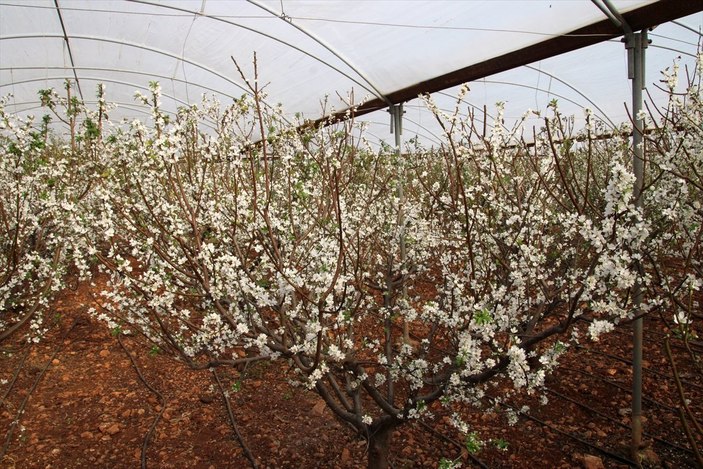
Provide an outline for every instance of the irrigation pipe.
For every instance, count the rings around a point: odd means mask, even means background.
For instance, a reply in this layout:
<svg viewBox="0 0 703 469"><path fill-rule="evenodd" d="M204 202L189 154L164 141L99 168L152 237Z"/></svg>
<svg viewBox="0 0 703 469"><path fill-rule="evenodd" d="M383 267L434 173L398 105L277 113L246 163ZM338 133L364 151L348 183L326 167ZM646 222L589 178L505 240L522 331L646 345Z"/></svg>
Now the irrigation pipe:
<svg viewBox="0 0 703 469"><path fill-rule="evenodd" d="M632 361L622 357L604 352L599 351L590 349L583 346L578 345L577 348L580 348L586 351L586 353L590 353L599 355L607 357L625 364L632 365ZM659 377L664 378L671 380L675 380L674 376L664 373L658 371L647 367L643 367L643 371ZM685 380L682 379L681 381L689 386L703 390L703 386L702 385Z"/></svg>
<svg viewBox="0 0 703 469"><path fill-rule="evenodd" d="M21 359L19 364L15 371L7 389L4 394L0 400L0 406L2 406L5 400L11 391L26 360L29 354L30 349L28 346L24 355Z"/></svg>
<svg viewBox="0 0 703 469"><path fill-rule="evenodd" d="M690 408L687 402L683 388L681 379L679 378L676 364L673 358L669 342L669 338L667 338L665 342L667 355L671 364L677 388L682 406L678 408L678 414L689 442L692 447L699 465L699 466L703 467L703 458L696 442L686 418L688 416L696 428L699 435L703 433L702 429Z"/></svg>
<svg viewBox="0 0 703 469"><path fill-rule="evenodd" d="M503 406L522 416L554 431L562 435L572 439L588 447L597 451L608 458L627 464L633 467L638 467L638 464L627 458L600 447L570 433L560 429L544 421L525 412L515 409L508 404L502 403Z"/></svg>
<svg viewBox="0 0 703 469"><path fill-rule="evenodd" d="M432 433L436 437L447 442L452 444L457 447L463 452L465 448L461 443L454 439L440 432L432 427L424 421L419 421L420 425L424 427ZM487 465L470 453L467 452L469 459L477 465L483 469L489 469Z"/></svg>
<svg viewBox="0 0 703 469"><path fill-rule="evenodd" d="M585 375L589 377L599 379L607 384L626 392L629 395L631 395L632 390L628 388L618 383L617 383L595 373L590 373L573 368L565 366L561 366L560 369L574 372ZM655 400L646 396L643 396L643 400L644 400L663 409L665 409L671 412L676 412L675 408L661 402Z"/></svg>
<svg viewBox="0 0 703 469"><path fill-rule="evenodd" d="M546 391L552 394L587 410L597 416L621 427L629 429L630 426L589 406L559 392L549 388L545 388ZM670 442L646 432L642 433L647 437L662 444L669 446L675 449L693 454L694 453L690 448L686 448Z"/></svg>
<svg viewBox="0 0 703 469"><path fill-rule="evenodd" d="M161 404L161 409L155 418L145 436L144 439L141 450L141 469L147 469L147 453L148 445L157 425L165 410L166 406L166 401L162 394L148 383L141 372L135 360L124 344L121 338L121 334L117 335L118 342L130 360L141 382L152 392L157 395Z"/></svg>
<svg viewBox="0 0 703 469"><path fill-rule="evenodd" d="M688 343L691 350L689 350L686 346L674 343L671 344L671 347L678 349L685 350L688 352L703 353L703 343L693 340L689 340ZM669 336L667 333L651 330L645 327L645 335L653 335L660 338L664 339ZM617 328L613 332L623 335L627 335L629 338L629 334L625 331L622 331Z"/></svg>
<svg viewBox="0 0 703 469"><path fill-rule="evenodd" d="M22 369L31 349L31 344L24 346L25 352L9 383L8 387L0 400L0 407L4 404L5 399L7 398L18 378L19 374ZM57 320L51 327L53 328L58 322ZM22 348L17 349L22 351Z"/></svg>
<svg viewBox="0 0 703 469"><path fill-rule="evenodd" d="M228 393L225 390L217 372L216 368L212 368L212 372L224 398L226 407L231 424L237 438L244 452L246 457L250 462L253 469L258 469L258 466L250 450L246 444L239 430L234 417Z"/></svg>
<svg viewBox="0 0 703 469"><path fill-rule="evenodd" d="M64 340L80 321L80 318L76 318L66 332L62 336L58 346L57 346L45 365L41 370L18 409L15 417L10 425L10 427L7 432L5 442L0 452L0 462L4 460L5 456L10 444L15 429L18 425L21 417L31 396L36 389L39 383L51 365L54 359L63 347Z"/></svg>

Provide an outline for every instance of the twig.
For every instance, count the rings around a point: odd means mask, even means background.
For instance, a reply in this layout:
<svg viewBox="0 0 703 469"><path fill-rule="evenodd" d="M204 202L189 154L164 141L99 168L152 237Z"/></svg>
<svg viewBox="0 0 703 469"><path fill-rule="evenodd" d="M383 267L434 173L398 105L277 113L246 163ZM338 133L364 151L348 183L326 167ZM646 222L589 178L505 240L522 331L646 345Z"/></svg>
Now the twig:
<svg viewBox="0 0 703 469"><path fill-rule="evenodd" d="M18 321L8 328L0 333L0 343L8 338L15 332L19 329L31 318L32 318L42 304L41 300L43 295L48 292L51 282L48 282L46 286L42 291L38 293L33 305Z"/></svg>
<svg viewBox="0 0 703 469"><path fill-rule="evenodd" d="M695 439L692 433L684 412L682 408L678 408L678 414L688 440L693 447L693 451L696 457L699 467L703 467L703 458L699 450Z"/></svg>
<svg viewBox="0 0 703 469"><path fill-rule="evenodd" d="M38 292L33 305L16 323L0 333L0 343L8 338L31 318L32 318L42 304L42 296L48 293L53 284L53 278L45 279L45 283L40 291ZM63 246L60 245L55 248L53 259L53 266L58 263Z"/></svg>
<svg viewBox="0 0 703 469"><path fill-rule="evenodd" d="M213 367L212 372L216 380L220 390L224 398L226 407L232 427L241 446L247 458L250 462L253 469L258 469L257 463L239 431L235 421L228 394L225 391L216 369Z"/></svg>
<svg viewBox="0 0 703 469"><path fill-rule="evenodd" d="M161 409L155 418L145 436L144 439L141 451L141 469L147 469L147 448L158 422L165 410L166 406L166 401L162 394L148 383L141 372L135 360L122 341L121 334L117 335L118 342L130 360L139 378L146 387L152 392L158 396L161 404Z"/></svg>

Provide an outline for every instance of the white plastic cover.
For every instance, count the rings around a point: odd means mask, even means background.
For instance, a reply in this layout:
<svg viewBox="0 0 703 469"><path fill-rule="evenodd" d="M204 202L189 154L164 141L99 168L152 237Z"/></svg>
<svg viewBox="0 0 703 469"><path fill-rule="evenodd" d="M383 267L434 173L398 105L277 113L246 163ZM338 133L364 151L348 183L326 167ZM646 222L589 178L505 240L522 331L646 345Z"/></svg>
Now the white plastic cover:
<svg viewBox="0 0 703 469"><path fill-rule="evenodd" d="M109 101L118 103L120 109L109 116L115 121L123 117L146 117L133 98L135 90L144 90L152 79L162 83L165 110L174 111L180 105L199 101L203 92L225 101L248 92L231 59L235 58L249 78L253 78L252 59L256 51L260 83L266 83L269 104L282 103L286 112L316 119L324 113L320 101L327 99L326 111L343 109L350 91L357 103L365 98L381 98L415 84L607 19L593 1L515 1L493 0L489 1L187 0L0 0L0 95L13 94L10 111L39 114L37 90L52 87L61 89L65 79L78 80L80 94L87 103L94 101L96 84L105 83ZM480 109L486 104L490 112L495 101L506 101L507 117L516 117L528 108L542 110L555 97L568 113L586 105L604 118L616 123L627 119L624 104L630 99L625 47L616 39L474 82L467 100ZM651 35L653 43L647 51L647 83L659 81L658 71L670 65L676 55L693 64L700 37L703 14L699 13L659 27ZM406 103L404 137L434 138L431 119L417 102ZM656 2L652 0L616 0L611 2L621 14ZM381 125L373 131L388 140L388 114L375 113L366 118ZM437 101L448 106L450 100L439 95Z"/></svg>

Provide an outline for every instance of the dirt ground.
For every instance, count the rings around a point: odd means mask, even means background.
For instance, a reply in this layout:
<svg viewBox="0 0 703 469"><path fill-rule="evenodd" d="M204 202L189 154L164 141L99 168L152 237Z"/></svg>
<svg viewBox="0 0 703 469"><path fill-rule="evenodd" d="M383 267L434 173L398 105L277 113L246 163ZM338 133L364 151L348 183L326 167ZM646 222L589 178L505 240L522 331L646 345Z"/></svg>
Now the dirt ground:
<svg viewBox="0 0 703 469"><path fill-rule="evenodd" d="M29 345L16 334L0 345L0 390L1 468L139 468L143 463L150 468L252 468L243 448L247 447L259 468L364 468L366 443L335 418L317 395L289 384L285 364L260 362L241 373L233 368L194 371L151 348L134 336L122 336L119 340L103 325L86 313L92 302L88 283L63 292L51 307L54 324L45 341ZM466 410L467 420L484 440L504 440L509 446L502 450L489 443L472 456L462 449L461 436L450 426L448 413L438 407L425 425L415 422L402 427L393 435L392 468L435 468L442 458L461 460L463 467L518 468L630 468L628 444L630 439L631 331L625 325L600 341L570 351L556 372L547 381L549 404L542 406L533 398L511 403L516 408L531 405L514 426L508 426L502 414ZM696 461L678 415L681 399L664 346L665 328L661 318L651 317L645 320L645 467L696 468ZM703 422L703 378L677 338L671 342L682 388L691 411ZM229 397L232 420L229 416L223 390ZM703 341L692 344L703 353Z"/></svg>

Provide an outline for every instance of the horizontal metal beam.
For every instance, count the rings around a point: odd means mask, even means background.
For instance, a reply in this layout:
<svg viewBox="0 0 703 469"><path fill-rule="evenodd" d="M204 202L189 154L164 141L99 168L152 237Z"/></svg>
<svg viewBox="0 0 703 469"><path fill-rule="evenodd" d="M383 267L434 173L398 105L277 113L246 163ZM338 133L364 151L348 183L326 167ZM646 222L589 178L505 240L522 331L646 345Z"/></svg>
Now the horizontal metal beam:
<svg viewBox="0 0 703 469"><path fill-rule="evenodd" d="M608 18L601 21L497 57L444 74L385 95L393 103L402 103L416 98L420 95L432 93L499 73L622 36L622 31ZM644 6L624 14L624 18L633 30L637 31L703 11L703 2L690 0L659 0L658 2ZM359 116L385 108L389 105L385 100L372 99L355 108L354 115ZM308 122L309 126L317 126L346 119L347 109L333 115Z"/></svg>
<svg viewBox="0 0 703 469"><path fill-rule="evenodd" d="M226 92L202 84L198 81L190 81L161 74L136 69L132 69L113 67L71 67L78 72L87 71L91 71L113 73L121 73L133 75L154 77L163 80L162 85L167 82L175 82L201 89L210 91L216 94L231 98L233 97ZM25 70L32 71L65 70L68 68L61 66L0 66L0 71L21 71ZM5 84L0 84L0 86L8 86L17 82L12 82Z"/></svg>

